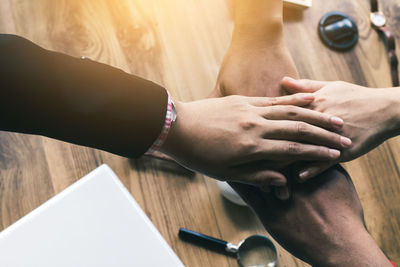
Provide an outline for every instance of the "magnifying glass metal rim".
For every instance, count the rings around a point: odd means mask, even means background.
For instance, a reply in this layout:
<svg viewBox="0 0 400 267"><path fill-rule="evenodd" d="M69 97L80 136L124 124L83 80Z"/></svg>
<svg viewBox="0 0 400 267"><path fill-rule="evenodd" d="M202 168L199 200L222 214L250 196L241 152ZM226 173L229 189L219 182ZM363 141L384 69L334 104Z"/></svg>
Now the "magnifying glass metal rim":
<svg viewBox="0 0 400 267"><path fill-rule="evenodd" d="M273 259L269 262L265 264L267 264L266 267L275 267L277 264L277 253L276 248L272 241L267 237L263 235L252 235L241 241L237 246L237 259L240 267L247 267L249 266L245 266L240 256L240 246L241 246L247 241L255 238L259 239L263 239L267 243L269 248L272 249L273 253Z"/></svg>
<svg viewBox="0 0 400 267"><path fill-rule="evenodd" d="M273 259L264 266L269 267L275 267L277 264L277 253L276 248L272 241L268 237L261 235L254 235L250 236L243 240L237 245L209 236L193 231L184 228L180 228L179 233L179 237L184 240L201 246L205 248L220 252L224 251L236 255L237 260L240 267L246 267L242 261L240 254L240 247L247 241L254 239L254 238L261 239L266 242L267 246L273 251Z"/></svg>

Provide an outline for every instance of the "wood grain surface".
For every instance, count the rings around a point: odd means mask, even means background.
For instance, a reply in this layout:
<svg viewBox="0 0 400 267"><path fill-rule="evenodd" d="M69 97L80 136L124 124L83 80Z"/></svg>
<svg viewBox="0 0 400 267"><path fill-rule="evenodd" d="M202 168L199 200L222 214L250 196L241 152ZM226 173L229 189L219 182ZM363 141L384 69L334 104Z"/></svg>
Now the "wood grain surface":
<svg viewBox="0 0 400 267"><path fill-rule="evenodd" d="M0 5L0 32L18 34L46 48L76 56L85 56L123 69L128 72L150 79L167 87L175 98L186 101L203 98L209 94L213 88L223 55L229 44L233 25L231 0L170 0L166 1L150 0L1 0ZM191 173L171 163L147 158L131 160L100 151L37 136L0 132L0 230L5 228L101 164L106 163L112 168L186 266L238 266L235 260L182 242L177 238L178 227L185 227L236 243L247 236L256 233L266 234L264 229L250 210L233 205L222 198L214 181L200 175ZM369 1L337 0L333 1L313 0L313 8L303 11L285 9L285 38L302 77L325 80L343 80L371 87L390 87L389 66L384 47L369 22ZM354 180L364 208L367 227L380 246L391 259L400 263L400 139L395 137L364 157L344 165ZM345 53L332 52L319 41L316 29L320 17L325 13L333 10L344 11L352 16L359 26L360 40L355 49ZM400 32L400 2L396 0L382 1L384 13L389 17L389 22L399 42ZM283 250L279 248L280 266L307 266Z"/></svg>

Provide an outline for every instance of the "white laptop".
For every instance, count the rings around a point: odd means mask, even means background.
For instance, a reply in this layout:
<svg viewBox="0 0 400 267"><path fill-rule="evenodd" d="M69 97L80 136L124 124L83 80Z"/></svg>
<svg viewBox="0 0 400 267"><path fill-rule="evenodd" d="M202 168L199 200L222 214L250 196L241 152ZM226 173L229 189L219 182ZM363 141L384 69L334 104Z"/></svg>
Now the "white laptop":
<svg viewBox="0 0 400 267"><path fill-rule="evenodd" d="M148 266L179 267L184 266L179 259L111 169L106 165L102 165L6 229L0 233L0 267L18 267L22 266L35 267L100 267L104 266L117 267L144 267Z"/></svg>

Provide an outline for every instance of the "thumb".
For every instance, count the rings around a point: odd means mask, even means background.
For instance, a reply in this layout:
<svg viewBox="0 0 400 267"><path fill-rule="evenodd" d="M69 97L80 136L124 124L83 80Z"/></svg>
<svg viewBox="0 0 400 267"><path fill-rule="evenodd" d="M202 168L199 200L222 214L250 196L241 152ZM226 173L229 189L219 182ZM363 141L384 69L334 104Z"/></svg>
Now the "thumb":
<svg viewBox="0 0 400 267"><path fill-rule="evenodd" d="M314 162L309 164L301 170L298 173L298 182L302 183L322 173L331 167L337 164L337 162L329 161L327 162Z"/></svg>
<svg viewBox="0 0 400 267"><path fill-rule="evenodd" d="M281 82L282 85L288 92L293 93L310 93L315 92L319 90L323 87L327 85L328 85L329 82L317 81L305 79L297 80L294 79L289 77L284 77L282 81Z"/></svg>

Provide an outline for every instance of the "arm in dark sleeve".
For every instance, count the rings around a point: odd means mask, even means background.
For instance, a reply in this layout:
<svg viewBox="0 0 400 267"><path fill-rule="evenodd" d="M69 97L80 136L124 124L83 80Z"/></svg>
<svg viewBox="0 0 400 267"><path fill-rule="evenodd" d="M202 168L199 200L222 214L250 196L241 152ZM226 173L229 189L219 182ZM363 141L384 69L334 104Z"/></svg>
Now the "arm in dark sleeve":
<svg viewBox="0 0 400 267"><path fill-rule="evenodd" d="M168 98L166 90L160 86L112 67L86 59L79 59L46 50L21 37L10 35L0 34L0 130L42 135L81 145L97 148L123 156L138 157L149 148L160 133L164 123Z"/></svg>

